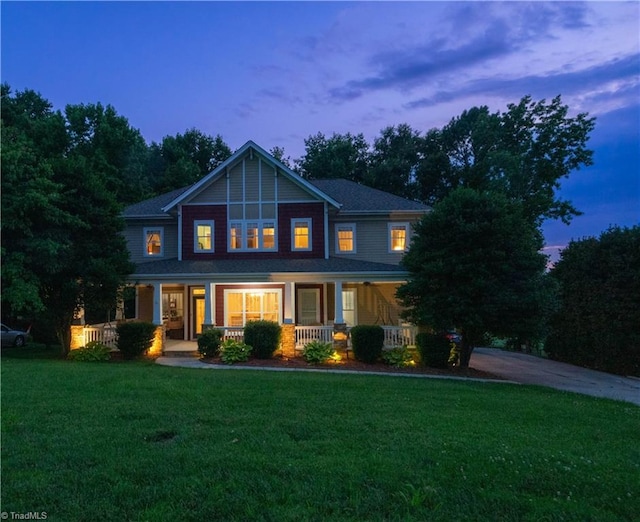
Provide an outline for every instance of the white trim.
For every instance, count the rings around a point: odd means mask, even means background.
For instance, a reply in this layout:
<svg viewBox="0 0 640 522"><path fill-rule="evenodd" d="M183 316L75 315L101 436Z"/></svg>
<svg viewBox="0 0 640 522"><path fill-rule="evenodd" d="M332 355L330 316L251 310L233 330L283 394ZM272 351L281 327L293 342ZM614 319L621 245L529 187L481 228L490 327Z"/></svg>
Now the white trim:
<svg viewBox="0 0 640 522"><path fill-rule="evenodd" d="M291 251L296 252L311 251L313 247L313 243L312 218L292 218L290 222L291 222ZM296 236L295 233L296 228L295 225L297 223L306 223L308 232L308 247L304 248L296 248L295 243Z"/></svg>
<svg viewBox="0 0 640 522"><path fill-rule="evenodd" d="M155 258L164 257L164 227L153 226L143 228L143 257ZM158 232L160 245L160 252L157 254L149 253L147 248L148 238L149 233L155 233Z"/></svg>
<svg viewBox="0 0 640 522"><path fill-rule="evenodd" d="M223 299L224 313L224 319L225 327L232 327L228 324L228 315L229 311L228 304L228 295L231 293L239 293L243 295L243 325L246 324L246 311L244 305L244 301L246 294L252 294L278 293L278 315L277 322L282 325L283 321L283 316L284 308L282 288L271 287L267 288L255 287L257 288L232 288L224 289ZM260 303L262 304L260 314L261 318L264 316L264 300Z"/></svg>
<svg viewBox="0 0 640 522"><path fill-rule="evenodd" d="M277 218L272 219L245 219L229 220L227 232L227 253L246 252L278 252L278 235ZM257 228L257 248L248 248L248 224L255 224ZM264 248L264 230L267 225L273 225L274 235L273 248ZM232 248L232 241L231 228L239 225L241 233L241 243L240 248Z"/></svg>
<svg viewBox="0 0 640 522"><path fill-rule="evenodd" d="M348 288L342 288L343 300L342 298L343 304L343 311L342 309L343 321L349 326L354 326L358 324L358 295L357 288L353 287ZM353 301L354 306L353 311L353 324L348 324L345 318L345 313L344 296L345 292L353 292Z"/></svg>
<svg viewBox="0 0 640 522"><path fill-rule="evenodd" d="M211 253L215 252L215 224L214 220L194 220L193 225L193 249L194 253ZM211 246L209 249L201 248L200 247L198 231L199 226L210 226L210 236Z"/></svg>
<svg viewBox="0 0 640 522"><path fill-rule="evenodd" d="M388 222L388 252L397 254L398 253L405 253L408 249L410 240L409 236L410 230L410 224L407 222ZM404 249L400 250L396 250L392 249L392 232L393 228L399 228L401 227L405 229L405 242Z"/></svg>
<svg viewBox="0 0 640 522"><path fill-rule="evenodd" d="M182 205L178 205L178 210L178 260L182 262L182 250L183 234L183 230L182 226L183 224L182 209Z"/></svg>
<svg viewBox="0 0 640 522"><path fill-rule="evenodd" d="M334 232L335 230L335 250L336 254L357 254L356 239L356 222L348 223L341 223L335 223ZM352 235L352 250L341 250L340 247L339 228L351 229Z"/></svg>

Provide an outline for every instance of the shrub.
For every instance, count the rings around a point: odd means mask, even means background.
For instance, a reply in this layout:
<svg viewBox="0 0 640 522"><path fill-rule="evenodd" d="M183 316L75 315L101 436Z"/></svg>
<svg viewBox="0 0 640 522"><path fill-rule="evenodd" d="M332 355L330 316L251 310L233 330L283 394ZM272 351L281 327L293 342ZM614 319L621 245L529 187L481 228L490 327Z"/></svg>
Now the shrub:
<svg viewBox="0 0 640 522"><path fill-rule="evenodd" d="M391 366L399 368L410 366L414 363L412 354L406 346L401 347L397 347L390 350L387 350L382 353L382 358L385 363Z"/></svg>
<svg viewBox="0 0 640 522"><path fill-rule="evenodd" d="M320 364L324 363L332 357L335 353L332 343L326 343L319 341L312 341L304 346L302 357L310 364Z"/></svg>
<svg viewBox="0 0 640 522"><path fill-rule="evenodd" d="M238 362L243 362L247 361L252 351L252 347L245 344L245 343L236 341L232 339L228 339L220 344L220 354L222 362L228 364L232 364Z"/></svg>
<svg viewBox="0 0 640 522"><path fill-rule="evenodd" d="M362 362L369 363L374 363L380 358L384 343L384 331L382 327L377 325L359 325L351 328L351 334L352 348L356 359Z"/></svg>
<svg viewBox="0 0 640 522"><path fill-rule="evenodd" d="M272 357L274 353L279 347L281 335L281 328L279 324L273 321L260 320L256 321L250 321L246 323L244 330L244 342L248 345L252 347L252 353L254 357L261 359L268 359Z"/></svg>
<svg viewBox="0 0 640 522"><path fill-rule="evenodd" d="M70 351L67 357L72 360L85 362L102 361L106 361L110 360L111 348L102 344L97 341L90 342L84 347Z"/></svg>
<svg viewBox="0 0 640 522"><path fill-rule="evenodd" d="M134 358L140 356L151 347L154 339L156 325L146 322L128 322L117 325L117 346L125 358Z"/></svg>
<svg viewBox="0 0 640 522"><path fill-rule="evenodd" d="M204 357L214 357L218 355L220 350L220 346L222 341L223 332L218 329L209 329L202 332L198 338L197 342L199 354Z"/></svg>
<svg viewBox="0 0 640 522"><path fill-rule="evenodd" d="M451 350L451 344L447 338L442 334L424 333L419 333L416 337L416 342L420 355L422 364L426 366L438 368L447 368Z"/></svg>

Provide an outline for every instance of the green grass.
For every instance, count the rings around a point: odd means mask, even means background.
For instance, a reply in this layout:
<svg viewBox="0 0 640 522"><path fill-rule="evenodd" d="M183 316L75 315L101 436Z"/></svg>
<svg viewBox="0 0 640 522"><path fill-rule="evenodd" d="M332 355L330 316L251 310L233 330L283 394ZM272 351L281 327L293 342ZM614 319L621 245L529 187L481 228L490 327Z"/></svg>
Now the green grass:
<svg viewBox="0 0 640 522"><path fill-rule="evenodd" d="M636 520L640 509L640 408L630 404L523 386L396 377L169 368L147 362L83 363L55 360L2 359L2 512L44 511L52 521L127 520L135 521L270 520L376 520L599 521Z"/></svg>

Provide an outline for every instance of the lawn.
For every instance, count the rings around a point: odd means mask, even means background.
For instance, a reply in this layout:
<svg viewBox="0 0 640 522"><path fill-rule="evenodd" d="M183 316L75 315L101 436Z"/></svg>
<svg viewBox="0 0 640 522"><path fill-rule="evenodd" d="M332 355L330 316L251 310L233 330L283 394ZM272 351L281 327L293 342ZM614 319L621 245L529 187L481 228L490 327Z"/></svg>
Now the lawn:
<svg viewBox="0 0 640 522"><path fill-rule="evenodd" d="M630 404L518 385L378 376L183 369L157 366L149 362L81 363L47 359L21 359L2 357L2 512L46 512L48 521L129 520L133 521L272 520L376 520L599 521L636 520L640 509L640 408Z"/></svg>

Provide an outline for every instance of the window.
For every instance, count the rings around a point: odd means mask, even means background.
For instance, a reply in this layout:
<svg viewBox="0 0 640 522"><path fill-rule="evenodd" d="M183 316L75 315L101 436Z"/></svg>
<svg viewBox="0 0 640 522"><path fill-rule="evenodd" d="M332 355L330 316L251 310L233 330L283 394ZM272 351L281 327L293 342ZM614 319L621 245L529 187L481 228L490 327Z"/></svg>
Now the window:
<svg viewBox="0 0 640 522"><path fill-rule="evenodd" d="M257 289L255 290L225 290L225 325L233 327L243 327L247 321L254 320L268 320L280 323L282 297L280 289L261 290Z"/></svg>
<svg viewBox="0 0 640 522"><path fill-rule="evenodd" d="M194 252L214 252L214 221L194 221Z"/></svg>
<svg viewBox="0 0 640 522"><path fill-rule="evenodd" d="M255 220L251 221L231 221L229 231L229 251L272 251L276 250L276 234L275 223L272 221L264 221Z"/></svg>
<svg viewBox="0 0 640 522"><path fill-rule="evenodd" d="M343 319L345 323L349 326L356 326L356 289L345 289L342 291L343 311Z"/></svg>
<svg viewBox="0 0 640 522"><path fill-rule="evenodd" d="M144 228L145 247L144 254L147 257L159 257L163 256L163 230L162 226L157 228Z"/></svg>
<svg viewBox="0 0 640 522"><path fill-rule="evenodd" d="M303 219L291 219L292 227L292 250L299 251L307 251L311 250L311 224L312 220L308 218Z"/></svg>
<svg viewBox="0 0 640 522"><path fill-rule="evenodd" d="M336 224L336 252L341 253L356 253L356 246L355 235L356 228L355 224L352 223L348 224Z"/></svg>
<svg viewBox="0 0 640 522"><path fill-rule="evenodd" d="M404 252L408 246L408 231L409 227L408 223L389 223L389 252Z"/></svg>

